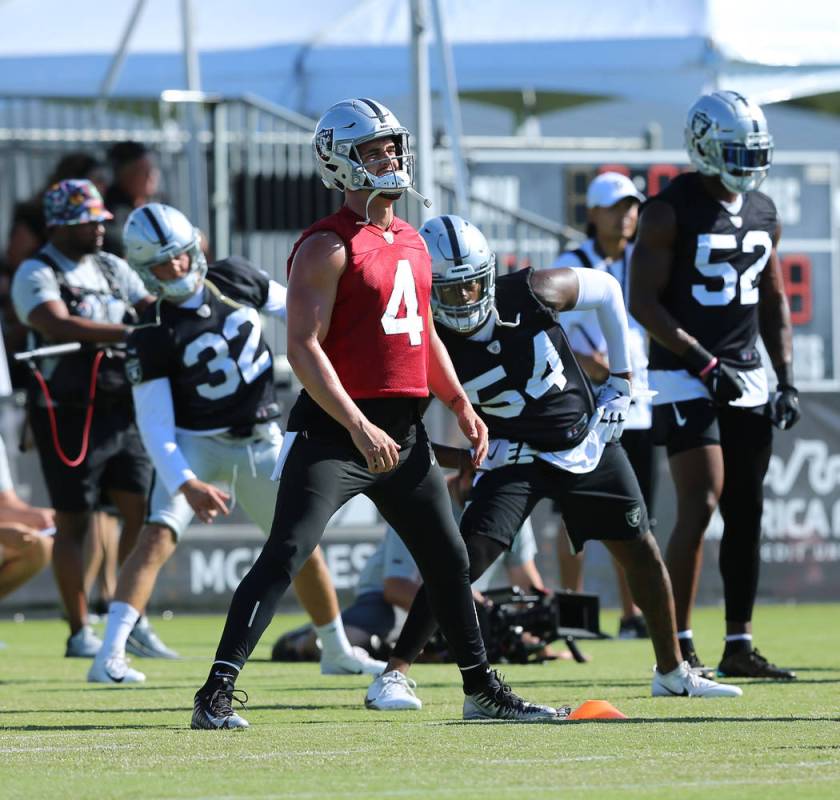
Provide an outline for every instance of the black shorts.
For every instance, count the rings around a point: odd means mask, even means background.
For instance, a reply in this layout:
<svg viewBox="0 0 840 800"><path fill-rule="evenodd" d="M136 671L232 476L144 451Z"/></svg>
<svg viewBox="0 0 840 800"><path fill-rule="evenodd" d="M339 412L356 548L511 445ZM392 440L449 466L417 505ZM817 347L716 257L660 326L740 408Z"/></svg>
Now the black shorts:
<svg viewBox="0 0 840 800"><path fill-rule="evenodd" d="M652 514L652 505L656 484L653 441L651 428L643 429L625 429L621 437L621 445L624 449L639 483L649 514ZM555 500L551 505L554 513L559 514L563 511Z"/></svg>
<svg viewBox="0 0 840 800"><path fill-rule="evenodd" d="M557 468L539 459L531 463L502 467L482 474L473 488L471 499L462 519L461 530L465 537L474 534L485 535L502 543L509 548L514 536L539 501L546 498L554 500L556 508L562 513L574 550L580 552L587 540L633 540L649 530L647 511L638 482L624 450L619 444L607 445L597 467L589 473L578 474Z"/></svg>
<svg viewBox="0 0 840 800"><path fill-rule="evenodd" d="M765 412L765 407L745 408L717 405L707 397L653 406L653 435L655 445L664 445L669 457L678 453L705 446L721 445L721 425L724 419L735 421L752 435L759 435L762 440L771 434L771 423Z"/></svg>
<svg viewBox="0 0 840 800"><path fill-rule="evenodd" d="M86 459L76 468L65 466L56 453L46 409L30 406L29 417L51 503L56 510L66 512L91 512L107 502L107 492L112 489L148 496L153 470L134 422L130 404L126 407L95 408ZM79 408L56 408L58 436L62 449L68 458L75 459L80 452L86 410Z"/></svg>

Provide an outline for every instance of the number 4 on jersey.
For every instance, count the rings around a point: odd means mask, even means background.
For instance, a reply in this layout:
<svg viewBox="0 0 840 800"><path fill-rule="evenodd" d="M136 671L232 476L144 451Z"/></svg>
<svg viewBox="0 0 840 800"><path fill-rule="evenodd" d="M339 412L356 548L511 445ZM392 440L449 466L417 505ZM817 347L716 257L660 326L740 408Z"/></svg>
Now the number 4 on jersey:
<svg viewBox="0 0 840 800"><path fill-rule="evenodd" d="M384 332L389 335L396 334L408 334L410 346L421 345L421 334L424 328L423 318L418 314L418 302L414 280L410 262L404 258L397 262L393 289L384 314L381 321ZM403 302L405 307L405 316L397 317Z"/></svg>

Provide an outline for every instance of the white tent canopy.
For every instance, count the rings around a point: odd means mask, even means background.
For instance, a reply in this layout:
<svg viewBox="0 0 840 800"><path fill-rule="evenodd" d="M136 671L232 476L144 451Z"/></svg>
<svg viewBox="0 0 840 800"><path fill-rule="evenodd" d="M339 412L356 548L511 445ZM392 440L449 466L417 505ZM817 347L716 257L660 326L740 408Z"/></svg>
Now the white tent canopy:
<svg viewBox="0 0 840 800"><path fill-rule="evenodd" d="M573 0L529 0L514 9L507 0L440 0L446 32L452 45L459 90L467 96L517 108L524 91L535 100L537 112L602 96L681 103L711 88L735 88L763 103L840 91L840 28L834 3L803 0L794 5L777 0L641 0L631 3L615 0L586 5ZM383 100L406 97L411 91L409 0L322 0L308 5L282 0L202 0L194 3L194 43L199 52L203 89L230 94L254 93L311 115L344 96L373 94ZM0 4L0 93L88 95L96 94L137 0L118 0L89 9L58 0L6 0ZM185 85L179 0L147 0L129 46L129 55L113 91L117 94L148 94ZM432 70L432 87L440 92L442 79Z"/></svg>

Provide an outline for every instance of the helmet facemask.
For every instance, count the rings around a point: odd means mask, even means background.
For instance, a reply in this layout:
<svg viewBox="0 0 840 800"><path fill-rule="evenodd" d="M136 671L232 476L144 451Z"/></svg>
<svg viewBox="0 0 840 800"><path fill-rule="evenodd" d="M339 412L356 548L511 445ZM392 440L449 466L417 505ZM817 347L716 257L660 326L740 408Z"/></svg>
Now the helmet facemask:
<svg viewBox="0 0 840 800"><path fill-rule="evenodd" d="M363 175L361 188L377 190L383 195L392 199L398 199L405 190L414 185L414 155L409 151L408 132L401 134L381 135L354 142L350 149L350 157L358 166L354 166L354 177ZM395 155L366 161L362 157L358 147L372 141L377 141L381 139L391 140L395 148ZM378 168L385 163L389 168L380 173ZM393 167L396 160L397 168Z"/></svg>
<svg viewBox="0 0 840 800"><path fill-rule="evenodd" d="M486 265L478 269L471 267L462 268L463 276L458 275L458 267L450 267L448 277L433 276L431 306L434 319L449 328L463 334L471 333L481 327L487 319L494 307L495 299L495 254L491 253L490 258Z"/></svg>
<svg viewBox="0 0 840 800"><path fill-rule="evenodd" d="M431 307L434 319L442 325L462 334L471 333L483 325L495 308L495 256L482 232L467 221L455 215L445 215L429 219L419 230L432 259L432 280Z"/></svg>
<svg viewBox="0 0 840 800"><path fill-rule="evenodd" d="M208 266L200 245L200 239L197 235L192 244L179 252L173 252L171 256L164 258L156 264L161 264L184 253L188 254L190 260L189 271L181 277L169 280L163 280L156 277L152 271L155 264L137 270L147 289L154 294L176 303L188 299L196 292L206 275Z"/></svg>
<svg viewBox="0 0 840 800"><path fill-rule="evenodd" d="M753 144L729 143L722 143L720 147L722 166L720 174L721 181L730 191L741 193L758 189L769 171L772 162L773 144L772 137L768 134L756 135L757 141Z"/></svg>
<svg viewBox="0 0 840 800"><path fill-rule="evenodd" d="M200 233L179 210L165 205L154 203L136 209L129 217L124 228L124 240L126 251L126 260L137 273L150 293L176 303L181 302L194 294L200 286L207 272L207 262L201 247ZM163 280L154 275L153 268L169 262L184 253L189 257L189 271L180 277L170 280Z"/></svg>

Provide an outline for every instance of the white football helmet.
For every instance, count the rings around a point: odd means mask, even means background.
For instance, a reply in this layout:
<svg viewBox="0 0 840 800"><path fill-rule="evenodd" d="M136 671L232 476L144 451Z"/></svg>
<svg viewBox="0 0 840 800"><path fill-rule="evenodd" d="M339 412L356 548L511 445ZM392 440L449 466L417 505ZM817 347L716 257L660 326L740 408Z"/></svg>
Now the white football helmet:
<svg viewBox="0 0 840 800"><path fill-rule="evenodd" d="M494 307L495 297L495 256L482 232L469 222L455 215L443 215L428 220L419 231L427 246L432 260L432 285L431 306L434 319L447 327L460 333L468 333L475 330L485 322ZM477 288L469 285L479 283Z"/></svg>
<svg viewBox="0 0 840 800"><path fill-rule="evenodd" d="M685 143L692 162L703 175L719 175L724 186L732 192L741 193L757 189L768 173L772 160L773 144L764 113L758 105L734 91L718 91L701 97L689 109L685 131Z"/></svg>
<svg viewBox="0 0 840 800"><path fill-rule="evenodd" d="M129 216L122 231L127 262L138 274L150 293L175 301L183 300L194 294L207 272L207 262L201 248L200 234L184 214L173 207L157 203L151 203L137 208ZM160 280L152 273L151 268L184 253L188 253L190 258L190 268L187 274L175 280Z"/></svg>
<svg viewBox="0 0 840 800"><path fill-rule="evenodd" d="M394 114L383 105L370 99L361 98L344 100L330 107L318 122L313 140L315 160L321 178L325 186L343 191L374 190L398 196L414 185L414 157L410 150L408 130L401 126ZM357 149L360 144L384 137L393 139L400 165L398 169L390 169L383 174L377 175L369 169L382 162L363 162Z"/></svg>

